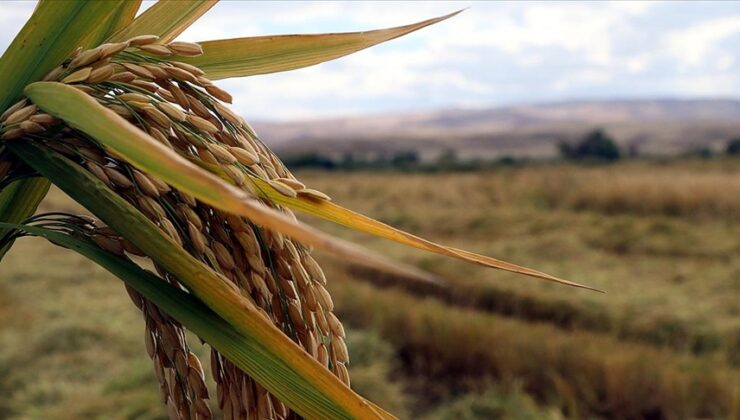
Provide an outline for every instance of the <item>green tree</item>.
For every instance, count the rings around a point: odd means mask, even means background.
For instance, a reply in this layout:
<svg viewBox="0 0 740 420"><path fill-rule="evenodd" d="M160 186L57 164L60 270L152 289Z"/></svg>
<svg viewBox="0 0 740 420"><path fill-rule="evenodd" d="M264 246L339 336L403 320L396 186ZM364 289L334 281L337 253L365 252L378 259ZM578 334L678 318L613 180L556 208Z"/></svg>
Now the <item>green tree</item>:
<svg viewBox="0 0 740 420"><path fill-rule="evenodd" d="M595 129L587 134L582 140L575 144L563 143L559 144L560 153L564 158L574 160L594 160L611 161L618 160L621 154L615 141L601 129Z"/></svg>
<svg viewBox="0 0 740 420"><path fill-rule="evenodd" d="M726 154L729 155L736 156L740 156L740 138L736 138L729 140L726 147Z"/></svg>

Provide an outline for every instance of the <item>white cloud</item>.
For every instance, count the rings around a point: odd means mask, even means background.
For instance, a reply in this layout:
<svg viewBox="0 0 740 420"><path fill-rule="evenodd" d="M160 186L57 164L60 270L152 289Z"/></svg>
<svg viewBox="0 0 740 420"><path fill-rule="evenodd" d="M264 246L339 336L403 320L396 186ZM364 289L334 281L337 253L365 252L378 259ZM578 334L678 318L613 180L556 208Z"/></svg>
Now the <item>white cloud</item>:
<svg viewBox="0 0 740 420"><path fill-rule="evenodd" d="M720 48L718 44L725 39L734 35L740 34L740 15L736 15L705 21L685 29L675 31L666 35L664 42L676 60L689 67L694 67L702 65L710 56L721 52Z"/></svg>
<svg viewBox="0 0 740 420"><path fill-rule="evenodd" d="M643 72L650 64L651 60L651 56L647 53L643 53L627 58L625 65L627 72L631 74L638 74Z"/></svg>
<svg viewBox="0 0 740 420"><path fill-rule="evenodd" d="M729 53L723 53L716 61L716 68L722 72L729 70L733 66L735 62L735 58L733 54Z"/></svg>
<svg viewBox="0 0 740 420"><path fill-rule="evenodd" d="M553 88L558 91L566 91L572 88L580 88L597 86L607 84L612 78L611 74L607 71L594 69L585 69L569 74L561 79L557 80L553 83Z"/></svg>
<svg viewBox="0 0 740 420"><path fill-rule="evenodd" d="M709 74L705 75L700 75L679 77L671 81L669 85L672 89L679 90L685 95L690 96L702 96L727 97L729 92L736 92L740 85L740 80L735 74Z"/></svg>
<svg viewBox="0 0 740 420"><path fill-rule="evenodd" d="M643 15L660 2L655 1L608 1L608 6L615 9L622 10L627 13L636 16Z"/></svg>
<svg viewBox="0 0 740 420"><path fill-rule="evenodd" d="M13 25L11 26L20 28L21 24L26 21L31 14L34 8L34 4L32 2L18 1L8 1L3 3L2 8L2 14L0 14L0 24L4 25Z"/></svg>
<svg viewBox="0 0 740 420"><path fill-rule="evenodd" d="M23 24L31 15L35 5L31 2L11 1L0 3L0 25L3 29L0 33L0 51L4 51L7 45L11 43L13 38L20 30Z"/></svg>
<svg viewBox="0 0 740 420"><path fill-rule="evenodd" d="M274 117L283 119L419 107L496 104L577 98L581 95L636 96L740 95L740 62L736 52L740 45L740 7L737 3L589 2L248 2L225 1L216 5L204 18L186 31L180 38L191 41L279 33L307 33L366 30L410 23L470 7L454 18L390 42L329 63L292 72L218 82L234 92L235 108L249 117ZM5 28L0 37L0 50L7 46L33 8L33 2L0 2L0 23Z"/></svg>
<svg viewBox="0 0 740 420"><path fill-rule="evenodd" d="M450 22L439 38L439 45L446 48L453 47L494 47L510 54L530 54L533 49L556 48L580 54L596 65L607 65L611 63L614 38L620 25L630 9L619 7L606 7L598 3L529 3L524 7L502 9L494 3L484 8L468 10L458 21Z"/></svg>

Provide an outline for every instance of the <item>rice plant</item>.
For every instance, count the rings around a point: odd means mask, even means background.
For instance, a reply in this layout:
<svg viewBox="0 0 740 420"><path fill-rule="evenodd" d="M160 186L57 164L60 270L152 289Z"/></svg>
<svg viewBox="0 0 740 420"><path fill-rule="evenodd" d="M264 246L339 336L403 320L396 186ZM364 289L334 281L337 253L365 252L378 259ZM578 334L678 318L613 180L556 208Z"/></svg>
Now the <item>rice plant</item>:
<svg viewBox="0 0 740 420"><path fill-rule="evenodd" d="M225 418L390 418L394 416L351 391L344 328L334 312L324 273L310 253L317 248L353 262L421 281L444 282L436 277L325 234L296 220L293 209L417 248L490 267L583 287L541 272L424 240L338 206L325 194L298 181L243 118L228 107L233 98L213 81L301 68L334 59L445 20L453 14L401 27L356 33L241 38L194 43L175 41L176 37L215 4L211 1L160 1L136 17L141 1L55 2L43 0L0 60L0 223L0 258L18 237L28 235L39 236L84 255L121 279L144 319L144 343L160 385L161 396L171 418L204 419L213 417L206 400L215 398ZM53 182L96 217L66 214L33 214ZM190 330L211 346L210 372L217 385L217 395L208 395L202 363L189 349L184 331Z"/></svg>

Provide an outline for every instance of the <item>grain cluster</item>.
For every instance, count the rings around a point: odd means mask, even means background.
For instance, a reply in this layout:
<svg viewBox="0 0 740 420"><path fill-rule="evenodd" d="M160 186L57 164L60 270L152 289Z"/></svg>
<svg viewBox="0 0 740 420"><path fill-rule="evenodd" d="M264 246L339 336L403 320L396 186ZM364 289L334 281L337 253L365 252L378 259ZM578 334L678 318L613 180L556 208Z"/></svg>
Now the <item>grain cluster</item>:
<svg viewBox="0 0 740 420"><path fill-rule="evenodd" d="M118 194L135 206L177 244L221 275L222 279L257 304L275 325L345 383L349 384L348 364L349 360L342 324L333 312L334 303L326 288L326 278L308 248L280 234L257 225L245 218L226 214L133 167L119 156L101 147L82 133L68 127L24 98L0 115L0 132L6 141L38 141L78 163ZM292 217L292 213L262 196L254 180L264 180L278 192L290 197L302 196L314 200L329 200L328 196L301 183L259 139L251 127L225 104L232 102L231 95L208 80L199 68L176 60L177 56L193 56L203 53L199 45L185 42L160 43L156 36L144 35L120 43L104 44L90 50L78 51L44 78L48 81L56 81L74 86L148 134L157 141L245 190L255 199ZM144 336L147 353L152 358L162 397L171 418L206 419L213 417L206 402L209 398L200 361L189 349L183 327L133 290L128 290L132 300L144 315L146 327ZM213 349L209 366L217 385L216 401L227 419L257 418L282 419L296 416L286 406ZM104 249L123 256L142 254L119 234L105 227L95 227L89 238ZM183 288L174 276L157 267L161 279ZM9 171L1 158L0 170Z"/></svg>

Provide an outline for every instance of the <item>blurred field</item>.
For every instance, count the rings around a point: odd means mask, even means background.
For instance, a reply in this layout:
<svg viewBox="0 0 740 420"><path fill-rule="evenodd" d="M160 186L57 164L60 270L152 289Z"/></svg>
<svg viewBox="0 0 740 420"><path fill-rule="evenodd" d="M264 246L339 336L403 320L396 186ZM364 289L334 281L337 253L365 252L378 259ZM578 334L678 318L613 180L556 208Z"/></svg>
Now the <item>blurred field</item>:
<svg viewBox="0 0 740 420"><path fill-rule="evenodd" d="M321 255L340 314L348 325L354 388L405 418L453 419L630 418L740 418L740 162L725 160L665 162L636 162L590 167L559 165L512 167L466 174L336 173L312 172L297 175L310 186L326 192L339 203L431 239L515 262L609 291L606 295L562 287L437 257L311 219L322 228L448 278L449 288L407 284L398 279L348 267L328 256ZM0 418L163 418L156 387L143 346L143 325L117 279L71 253L50 246L37 239L21 239L3 263L0 296ZM45 204L45 209L74 211L75 207L56 191Z"/></svg>

